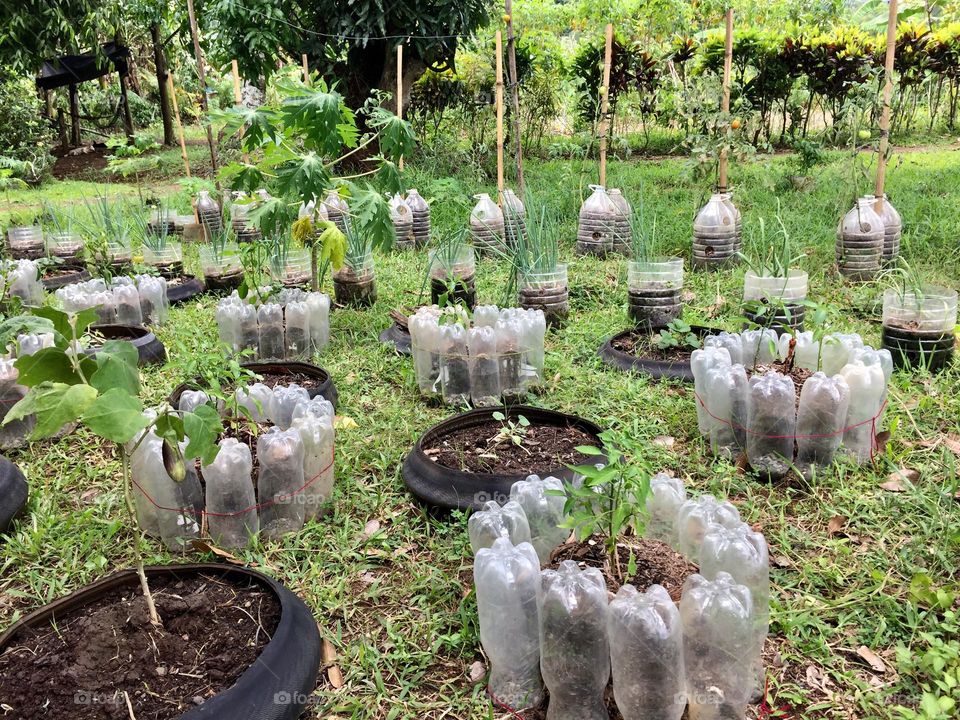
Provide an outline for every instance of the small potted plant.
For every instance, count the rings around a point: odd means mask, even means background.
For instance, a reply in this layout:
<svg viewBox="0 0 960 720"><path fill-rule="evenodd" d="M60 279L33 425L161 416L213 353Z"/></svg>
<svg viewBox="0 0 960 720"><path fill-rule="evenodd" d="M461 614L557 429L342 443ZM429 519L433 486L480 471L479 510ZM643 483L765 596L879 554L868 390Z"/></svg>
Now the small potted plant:
<svg viewBox="0 0 960 720"><path fill-rule="evenodd" d="M746 318L751 324L772 329L778 333L803 330L808 283L808 273L792 266L804 256L794 256L788 233L778 213L777 219L780 227L781 240L776 244L766 245L766 232L764 220L760 217L760 247L766 246L765 254L753 258L740 254L748 268L744 277L743 311Z"/></svg>
<svg viewBox="0 0 960 720"><path fill-rule="evenodd" d="M308 286L311 281L311 256L309 250L292 246L292 238L286 233L283 237L273 237L269 242L270 252L270 274L275 281L286 287L293 287Z"/></svg>
<svg viewBox="0 0 960 720"><path fill-rule="evenodd" d="M355 230L352 222L345 222L343 233L346 239L346 248L341 267L333 271L334 294L337 304L344 306L361 307L373 305L377 297L374 270L374 263L371 243L364 235Z"/></svg>
<svg viewBox="0 0 960 720"><path fill-rule="evenodd" d="M428 251L431 294L431 302L438 305L451 304L461 304L472 310L476 304L475 271L474 249L466 240L466 231L462 230L456 233L440 235L435 248Z"/></svg>
<svg viewBox="0 0 960 720"><path fill-rule="evenodd" d="M7 231L7 243L10 256L15 259L37 260L45 255L45 247L42 227L38 224L30 224L28 225L11 225Z"/></svg>
<svg viewBox="0 0 960 720"><path fill-rule="evenodd" d="M954 332L957 321L957 291L942 287L925 284L905 263L901 273L902 283L898 287L886 289L883 297L882 346L890 351L896 368L910 368L919 367L934 371L941 370L952 360L955 342Z"/></svg>
<svg viewBox="0 0 960 720"><path fill-rule="evenodd" d="M532 197L527 197L527 205L531 210L531 221L527 225L528 233L518 238L514 261L518 279L520 307L542 310L550 327L558 327L567 319L569 312L569 297L567 265L559 262L558 229L555 217L549 215L546 207L541 207L537 213Z"/></svg>
<svg viewBox="0 0 960 720"><path fill-rule="evenodd" d="M681 295L683 284L683 259L675 257L660 256L656 254L657 238L657 222L655 217L648 228L645 217L642 203L632 215L633 231L632 259L628 261L627 277L628 291L628 315L638 328L650 330L666 327L671 322L679 318L682 312Z"/></svg>
<svg viewBox="0 0 960 720"><path fill-rule="evenodd" d="M230 231L225 228L218 233L213 234L208 243L199 248L199 257L206 287L210 290L219 291L224 290L228 291L238 288L243 279L243 270L239 248L237 244L231 241Z"/></svg>

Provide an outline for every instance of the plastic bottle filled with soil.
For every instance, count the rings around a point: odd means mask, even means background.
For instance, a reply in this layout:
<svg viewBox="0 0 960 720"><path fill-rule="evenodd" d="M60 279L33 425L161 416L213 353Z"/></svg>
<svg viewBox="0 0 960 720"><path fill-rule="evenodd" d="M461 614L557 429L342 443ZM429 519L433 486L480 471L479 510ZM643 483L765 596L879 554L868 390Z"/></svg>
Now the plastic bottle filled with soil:
<svg viewBox="0 0 960 720"><path fill-rule="evenodd" d="M951 362L954 354L954 328L957 323L957 291L948 288L930 285L910 289L903 287L885 290L883 298L882 346L890 352L897 368L925 368L932 372L938 371Z"/></svg>
<svg viewBox="0 0 960 720"><path fill-rule="evenodd" d="M454 405L462 405L469 403L471 390L470 383L470 365L468 352L466 328L458 323L440 325L440 375L442 396L444 403Z"/></svg>
<svg viewBox="0 0 960 720"><path fill-rule="evenodd" d="M754 686L754 670L751 661L755 646L755 632L751 594L748 588L735 582L727 572L719 572L713 582L695 574L686 579L680 604L680 613L683 625L683 651L690 720L739 720L745 717L746 707Z"/></svg>
<svg viewBox="0 0 960 720"><path fill-rule="evenodd" d="M242 311L240 303L226 303L220 302L215 309L215 321L217 325L219 341L230 349L234 353L238 352L242 346L240 326L240 318Z"/></svg>
<svg viewBox="0 0 960 720"><path fill-rule="evenodd" d="M642 593L628 584L621 587L609 606L608 631L614 696L619 710L625 720L680 720L686 705L686 691L683 662L683 633L679 611L666 590L657 583Z"/></svg>
<svg viewBox="0 0 960 720"><path fill-rule="evenodd" d="M368 249L363 257L352 260L348 258L340 269L334 271L333 276L335 297L339 305L355 307L366 307L371 305L376 301L377 295L374 268L374 262L372 252Z"/></svg>
<svg viewBox="0 0 960 720"><path fill-rule="evenodd" d="M558 264L553 271L541 272L530 272L525 274L520 278L519 297L519 305L524 308L541 310L544 314L546 321L550 327L560 327L569 315L569 302L568 269L566 264Z"/></svg>
<svg viewBox="0 0 960 720"><path fill-rule="evenodd" d="M261 508L260 518L262 534L269 539L277 539L285 534L299 531L303 526L306 508L301 496L304 483L304 448L299 432L293 429L282 430L274 426L259 436L257 444L257 457L259 465L258 491Z"/></svg>
<svg viewBox="0 0 960 720"><path fill-rule="evenodd" d="M216 545L223 548L245 548L259 532L259 521L252 475L252 454L248 446L234 438L225 438L219 442L220 449L214 462L201 468L206 484L206 508L209 533Z"/></svg>
<svg viewBox="0 0 960 720"><path fill-rule="evenodd" d="M512 189L506 187L501 194L501 205L504 221L504 235L505 243L508 248L517 248L517 238L521 237L525 239L527 235L526 218L526 209L520 199Z"/></svg>
<svg viewBox="0 0 960 720"><path fill-rule="evenodd" d="M292 428L300 434L304 449L304 482L306 486L302 494L305 507L305 522L320 517L324 507L332 498L334 478L334 432L332 416L319 416L311 414L302 415L292 420Z"/></svg>
<svg viewBox="0 0 960 720"><path fill-rule="evenodd" d="M415 240L413 234L413 214L410 207L400 194L395 194L389 201L392 224L394 228L396 245L398 249L411 249L415 247Z"/></svg>
<svg viewBox="0 0 960 720"><path fill-rule="evenodd" d="M603 187L598 185L591 185L592 194L583 202L579 214L579 223L577 240L575 250L578 255L594 255L603 257L613 250L615 232L620 212Z"/></svg>
<svg viewBox="0 0 960 720"><path fill-rule="evenodd" d="M548 494L552 491L564 491L563 482L554 477L541 478L536 475L530 475L525 480L514 483L510 491L510 500L518 503L524 509L531 535L531 542L542 564L546 564L553 550L567 539L571 532L567 529L560 527L564 519L565 496L561 495Z"/></svg>
<svg viewBox="0 0 960 720"><path fill-rule="evenodd" d="M714 270L736 261L740 245L738 229L739 223L739 215L731 201L720 194L713 194L694 219L692 268Z"/></svg>
<svg viewBox="0 0 960 720"><path fill-rule="evenodd" d="M783 478L789 471L793 462L796 431L796 387L792 378L772 371L759 376L755 375L750 378L748 391L747 456L751 466L763 479L776 480Z"/></svg>
<svg viewBox="0 0 960 720"><path fill-rule="evenodd" d="M280 430L285 430L291 427L294 412L298 404L308 402L310 398L307 390L296 383L288 385L278 385L273 388L273 400L271 404L271 412L270 419Z"/></svg>
<svg viewBox="0 0 960 720"><path fill-rule="evenodd" d="M892 264L900 254L902 231L902 219L899 213L889 201L888 197L884 193L879 210L877 206L876 197L872 195L864 196L869 200L873 201L875 210L883 222L884 226L884 242L882 256L883 264Z"/></svg>
<svg viewBox="0 0 960 720"><path fill-rule="evenodd" d="M412 232L416 247L421 248L426 246L430 242L431 224L431 214L429 205L416 189L411 189L407 191L406 202L412 213Z"/></svg>
<svg viewBox="0 0 960 720"><path fill-rule="evenodd" d="M523 366L522 385L525 391L542 383L545 364L545 337L547 325L545 315L541 310L527 309L517 314L521 324L521 334L520 345L524 352L523 359Z"/></svg>
<svg viewBox="0 0 960 720"><path fill-rule="evenodd" d="M274 415L274 394L271 388L262 383L255 383L246 387L236 388L235 393L236 402L243 416L256 423L265 423Z"/></svg>
<svg viewBox="0 0 960 720"><path fill-rule="evenodd" d="M452 244L446 247L430 250L428 254L432 304L441 304L441 299L446 298L445 304L460 304L472 310L476 304L475 267L474 248L465 244L457 246Z"/></svg>
<svg viewBox="0 0 960 720"><path fill-rule="evenodd" d="M821 372L817 372L806 379L801 391L797 415L797 467L804 476L809 478L814 468L824 468L831 464L841 443L850 403L850 391L845 379L839 375L830 377Z"/></svg>
<svg viewBox="0 0 960 720"><path fill-rule="evenodd" d="M708 370L705 381L706 393L709 400L710 422L710 441L712 453L719 456L734 459L745 449L748 400L748 379L744 367L740 364L728 366L718 365Z"/></svg>
<svg viewBox="0 0 960 720"><path fill-rule="evenodd" d="M158 510L155 499L152 494L153 490L150 486L151 479L148 475L147 466L155 462L161 451L161 440L151 429L147 435L139 444L128 448L131 452L130 463L135 508L138 524L145 535L156 538L160 537ZM146 494L151 492L150 499Z"/></svg>
<svg viewBox="0 0 960 720"><path fill-rule="evenodd" d="M588 567L582 570L574 560L562 561L558 571L546 570L541 572L542 588L540 602L540 634L541 668L543 679L550 693L546 720L609 720L604 700L604 692L610 677L610 654L607 631L608 615L607 589L603 576L598 569Z"/></svg>
<svg viewBox="0 0 960 720"><path fill-rule="evenodd" d="M645 537L663 542L674 548L678 548L678 537L677 520L679 509L687 499L686 490L681 479L672 477L664 473L658 473L650 479L650 490L646 500L646 509L648 517L645 529Z"/></svg>
<svg viewBox="0 0 960 720"><path fill-rule="evenodd" d="M322 204L326 212L328 220L335 224L340 231L346 234L346 226L349 219L349 207L346 201L339 193L337 189L332 189L327 195Z"/></svg>
<svg viewBox="0 0 960 720"><path fill-rule="evenodd" d="M439 308L422 308L408 319L408 326L411 337L411 350L418 386L421 394L425 396L432 396L439 395L440 391L439 379L440 375L440 330L437 320L439 313Z"/></svg>
<svg viewBox="0 0 960 720"><path fill-rule="evenodd" d="M683 284L683 262L682 258L660 257L650 261L636 261L632 260L628 262L628 315L639 326L650 330L667 326L672 321L680 317L682 310L681 296Z"/></svg>
<svg viewBox="0 0 960 720"><path fill-rule="evenodd" d="M167 241L162 247L154 248L144 245L141 248L144 263L158 272L163 278L174 278L183 274L182 246L178 243L173 241Z"/></svg>
<svg viewBox="0 0 960 720"><path fill-rule="evenodd" d="M155 508L159 535L166 547L173 552L184 552L188 550L190 541L199 537L201 516L204 506L204 496L193 461L185 458L185 477L180 483L168 476L162 457L162 440L155 442L145 440L141 447L146 446L139 469L143 474L139 477L133 476L146 498ZM181 453L186 446L185 441L181 447Z"/></svg>
<svg viewBox="0 0 960 720"><path fill-rule="evenodd" d="M845 451L854 456L860 463L870 459L876 449L876 434L882 402L886 392L886 379L882 367L878 364L866 365L861 362L850 362L839 373L846 381L850 391L850 400L842 443Z"/></svg>
<svg viewBox="0 0 960 720"><path fill-rule="evenodd" d="M685 501L681 506L677 516L678 550L694 563L699 563L700 551L704 535L711 524L717 524L727 527L735 527L741 523L739 512L733 504L727 501L718 501L713 495L706 494Z"/></svg>
<svg viewBox="0 0 960 720"><path fill-rule="evenodd" d="M808 274L802 270L790 269L785 276L759 275L749 269L744 276L744 315L749 321L781 333L802 330L805 316L805 307L803 303L807 298Z"/></svg>
<svg viewBox="0 0 960 720"><path fill-rule="evenodd" d="M508 538L513 546L530 542L531 538L529 525L523 508L516 501L509 501L501 507L496 501L488 501L484 505L482 510L472 513L469 518L468 525L468 532L472 549L475 555L482 548L492 547L495 541L500 538Z"/></svg>
<svg viewBox="0 0 960 720"><path fill-rule="evenodd" d="M117 322L116 305L116 300L112 291L106 290L105 291L92 293L90 299L98 315L98 322L102 324L114 324Z"/></svg>
<svg viewBox="0 0 960 720"><path fill-rule="evenodd" d="M242 303L241 307L240 322L240 328L241 350L251 350L255 354L259 352L260 343L259 334L259 329L258 312L256 307L247 303Z"/></svg>
<svg viewBox="0 0 960 720"><path fill-rule="evenodd" d="M15 259L22 259L33 260L41 258L45 252L45 246L42 227L38 225L31 226L14 226L9 228L7 232L8 248L11 256Z"/></svg>
<svg viewBox="0 0 960 720"><path fill-rule="evenodd" d="M495 327L497 339L497 352L499 356L499 369L501 392L505 397L517 398L524 394L523 377L523 353L520 345L522 330L519 320L508 318L497 320Z"/></svg>
<svg viewBox="0 0 960 720"><path fill-rule="evenodd" d="M260 306L258 313L259 339L259 348L258 352L260 359L282 359L285 354L284 342L283 309L279 304L268 303Z"/></svg>
<svg viewBox="0 0 960 720"><path fill-rule="evenodd" d="M469 220L469 224L472 243L478 253L500 252L505 248L505 237L504 216L502 211L489 195L484 193L473 196L478 201L471 212Z"/></svg>
<svg viewBox="0 0 960 720"><path fill-rule="evenodd" d="M197 217L204 228L207 239L212 238L222 233L223 229L223 217L220 205L215 199L211 197L209 191L201 190L198 194L196 202Z"/></svg>
<svg viewBox="0 0 960 720"><path fill-rule="evenodd" d="M209 403L210 399L207 393L202 390L184 390L180 396L177 408L179 412L192 413L198 408Z"/></svg>
<svg viewBox="0 0 960 720"><path fill-rule="evenodd" d="M124 285L113 288L113 291L118 323L126 325L139 326L143 324L143 319L138 290L132 286Z"/></svg>
<svg viewBox="0 0 960 720"><path fill-rule="evenodd" d="M841 219L837 231L836 258L839 272L852 280L871 280L880 272L885 236L885 228L882 218L874 211L874 202L866 198L859 198L855 206Z"/></svg>
<svg viewBox="0 0 960 720"><path fill-rule="evenodd" d="M474 573L481 643L491 666L488 689L497 704L518 711L540 705L543 694L540 666L539 598L541 591L540 568L536 553L529 543L524 542L514 546L508 538L500 537L489 547L479 548L474 563Z"/></svg>
<svg viewBox="0 0 960 720"><path fill-rule="evenodd" d="M754 626L754 645L751 657L755 682L753 691L763 690L764 678L762 655L763 647L769 628L769 612L770 592L768 546L762 533L754 532L747 524L743 523L733 528L726 528L719 525L710 525L701 546L700 565L701 576L714 581L720 572L729 573L734 581L748 588L751 594L752 608L751 618Z"/></svg>
<svg viewBox="0 0 960 720"><path fill-rule="evenodd" d="M75 263L81 259L84 244L81 236L75 233L67 232L57 232L46 235L46 246L47 254L52 257L59 258L67 264Z"/></svg>
<svg viewBox="0 0 960 720"><path fill-rule="evenodd" d="M306 302L289 302L284 309L285 331L285 350L284 357L288 359L309 357L310 348L310 330L309 311Z"/></svg>
<svg viewBox="0 0 960 720"><path fill-rule="evenodd" d="M472 404L479 407L499 405L501 396L499 376L499 361L497 353L497 341L494 329L490 327L472 327L467 332L467 341L469 356L470 387Z"/></svg>
<svg viewBox="0 0 960 720"><path fill-rule="evenodd" d="M610 188L609 196L617 211L614 222L612 251L627 256L632 255L633 244L632 221L633 209L619 188Z"/></svg>
<svg viewBox="0 0 960 720"><path fill-rule="evenodd" d="M144 323L154 325L161 325L166 321L169 310L169 302L167 292L167 283L164 278L144 275L140 275L135 278L141 304L141 311Z"/></svg>

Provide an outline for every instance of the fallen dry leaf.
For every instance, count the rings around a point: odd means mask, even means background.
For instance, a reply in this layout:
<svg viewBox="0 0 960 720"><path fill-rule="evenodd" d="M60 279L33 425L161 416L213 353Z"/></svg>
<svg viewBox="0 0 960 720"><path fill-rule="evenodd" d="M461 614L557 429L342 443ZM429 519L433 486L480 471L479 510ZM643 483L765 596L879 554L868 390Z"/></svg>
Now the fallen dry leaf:
<svg viewBox="0 0 960 720"><path fill-rule="evenodd" d="M845 516L837 515L830 518L827 528L828 530L828 535L835 535L840 534L840 532L845 526L849 519Z"/></svg>
<svg viewBox="0 0 960 720"><path fill-rule="evenodd" d="M370 519L365 525L364 530L361 535L361 539L366 540L373 536L381 527L380 521L376 519Z"/></svg>
<svg viewBox="0 0 960 720"><path fill-rule="evenodd" d="M903 486L898 480L893 480L881 484L880 488L890 492L897 492L895 493L903 492L905 488Z"/></svg>
<svg viewBox="0 0 960 720"><path fill-rule="evenodd" d="M241 566L256 566L256 563L248 563L225 550L220 548L205 540L197 539L193 539L191 543L192 548L199 552L207 552L213 554L229 563Z"/></svg>
<svg viewBox="0 0 960 720"><path fill-rule="evenodd" d="M330 641L324 638L322 644L322 661L327 670L327 676L332 686L336 689L341 688L344 683L342 674L336 664L337 655L335 649Z"/></svg>
<svg viewBox="0 0 960 720"><path fill-rule="evenodd" d="M696 300L696 294L692 291L688 290L684 290L681 294L681 298L684 303L691 303Z"/></svg>
<svg viewBox="0 0 960 720"><path fill-rule="evenodd" d="M672 448L675 444L675 438L671 436L657 436L652 440L652 444L666 448Z"/></svg>
<svg viewBox="0 0 960 720"><path fill-rule="evenodd" d="M790 567L791 563L789 559L784 555L776 555L773 559L774 563L777 567L784 568Z"/></svg>
<svg viewBox="0 0 960 720"><path fill-rule="evenodd" d="M347 430L356 428L359 426L352 417L346 416L335 416L334 421L334 430Z"/></svg>
<svg viewBox="0 0 960 720"><path fill-rule="evenodd" d="M916 469L902 468L892 472L888 475L887 482L881 484L881 488L891 492L903 492L905 489L904 482L914 483L919 480L920 474Z"/></svg>
<svg viewBox="0 0 960 720"><path fill-rule="evenodd" d="M885 430L880 432L876 434L877 454L884 454L886 446L890 439L891 435L890 431Z"/></svg>
<svg viewBox="0 0 960 720"><path fill-rule="evenodd" d="M486 670L484 665L481 661L476 661L470 666L469 673L469 678L471 683L476 683L482 680L486 674Z"/></svg>
<svg viewBox="0 0 960 720"><path fill-rule="evenodd" d="M872 669L877 672L882 673L886 672L887 669L885 664L879 656L867 647L863 645L857 649L857 655L867 662Z"/></svg>

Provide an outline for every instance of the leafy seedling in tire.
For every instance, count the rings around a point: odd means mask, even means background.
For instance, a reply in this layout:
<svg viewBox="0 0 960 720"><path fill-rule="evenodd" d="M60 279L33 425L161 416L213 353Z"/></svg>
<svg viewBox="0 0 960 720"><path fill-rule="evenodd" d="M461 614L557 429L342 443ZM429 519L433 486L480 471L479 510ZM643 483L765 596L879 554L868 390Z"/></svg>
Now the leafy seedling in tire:
<svg viewBox="0 0 960 720"><path fill-rule="evenodd" d="M121 459L126 509L135 532L133 545L137 571L153 625L161 624L146 577L140 545L142 538L134 504L129 458L152 429L163 441L162 455L166 471L175 482L182 482L186 475L185 457L199 457L204 464L212 463L220 449L215 440L223 429L219 413L207 404L189 413L163 408L153 420L143 414L137 349L128 341L109 340L94 356L84 354L79 348L79 337L98 317L93 309L73 314L46 307L36 310L34 314L51 322L55 345L17 360L18 382L30 388L25 397L12 407L3 424L32 415L37 419L30 440L49 438L70 422L82 425L97 437L115 444ZM180 442L189 441L182 453Z"/></svg>
<svg viewBox="0 0 960 720"><path fill-rule="evenodd" d="M703 345L700 337L693 333L690 325L682 320L678 319L669 323L667 327L660 330L654 341L656 348L662 351L666 351L674 349L686 349L693 350L698 349Z"/></svg>

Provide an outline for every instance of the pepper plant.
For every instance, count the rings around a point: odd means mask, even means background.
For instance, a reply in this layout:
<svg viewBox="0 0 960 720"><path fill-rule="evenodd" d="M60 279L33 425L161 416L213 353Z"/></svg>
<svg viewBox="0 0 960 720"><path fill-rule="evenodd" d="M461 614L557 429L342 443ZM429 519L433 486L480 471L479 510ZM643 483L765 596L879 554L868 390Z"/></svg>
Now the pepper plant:
<svg viewBox="0 0 960 720"><path fill-rule="evenodd" d="M216 441L223 428L219 415L213 407L204 405L189 413L162 407L153 418L143 413L137 349L128 341L108 340L91 356L80 348L80 339L97 317L95 310L89 309L75 314L45 307L34 310L34 316L48 321L54 334L54 345L17 360L18 382L29 388L28 393L7 413L4 424L32 415L37 419L30 440L49 438L69 424L76 423L103 440L114 443L121 460L125 503L135 534L133 545L137 570L152 624L161 624L147 581L140 545L142 537L134 504L130 465L130 457L152 430L163 442L163 461L168 474L175 482L182 482L186 474L186 458L199 458L206 465L215 459L219 449ZM185 439L188 443L182 452L180 444Z"/></svg>

